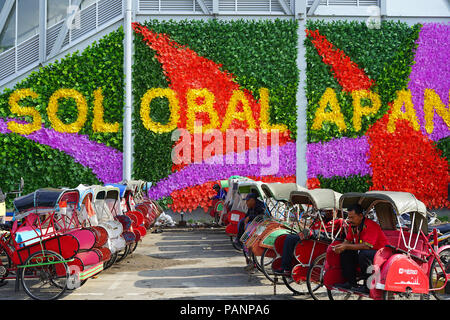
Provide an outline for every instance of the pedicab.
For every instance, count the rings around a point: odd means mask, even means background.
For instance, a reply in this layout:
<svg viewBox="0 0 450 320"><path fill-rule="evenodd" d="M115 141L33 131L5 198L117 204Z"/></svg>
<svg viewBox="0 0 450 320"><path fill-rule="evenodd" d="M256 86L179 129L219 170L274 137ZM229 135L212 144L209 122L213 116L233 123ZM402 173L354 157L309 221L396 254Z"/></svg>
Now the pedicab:
<svg viewBox="0 0 450 320"><path fill-rule="evenodd" d="M101 216L97 219L97 213L93 207L96 196L95 188L101 187L99 186L90 187L80 186L76 189L63 189L57 201L54 226L58 232L63 233L70 234L76 237L80 244L80 250L69 264L73 281L80 281L79 285L84 284L87 279L102 271L104 267L111 259L111 247L106 246L110 240L108 231L109 225L105 223Z"/></svg>
<svg viewBox="0 0 450 320"><path fill-rule="evenodd" d="M290 195L290 201L292 205L301 205L304 211L302 214L298 229L300 238L294 249L291 267L290 275L282 275L283 282L294 294L301 295L309 293L314 299L318 299L323 295L322 290L323 286L321 276L320 268L324 263L327 247L331 244L334 239L342 237L344 232L343 221L342 217L338 214L339 199L341 194L330 189L312 189L314 190L292 191ZM280 269L283 252L283 247L288 233L284 232L269 239L273 242L273 248L277 255L272 264L272 271ZM311 269L312 265L316 268Z"/></svg>
<svg viewBox="0 0 450 320"><path fill-rule="evenodd" d="M227 216L228 224L226 227L225 231L229 236L234 248L240 251L242 249L237 246L235 241L238 233L238 225L240 220L245 217L248 210L246 203L244 199L247 194L252 193L256 193L260 199L263 199L263 192L261 188L262 182L252 180L248 178L242 177L237 178L233 177L231 180L230 188L228 193L231 193L231 199L230 203L231 207L229 211Z"/></svg>
<svg viewBox="0 0 450 320"><path fill-rule="evenodd" d="M55 207L61 194L61 190L45 188L15 199L14 203L15 220L12 226L1 224L3 230L0 239L1 258L0 263L0 283L6 284L5 280L16 279L15 291L19 290L21 284L28 296L34 299L45 300L57 299L64 293L69 282L70 271L68 265L79 251L80 244L76 237L70 234L63 234L58 232L54 225L56 212Z"/></svg>
<svg viewBox="0 0 450 320"><path fill-rule="evenodd" d="M144 216L144 225L147 230L151 228L154 224L159 216L163 211L161 207L157 203L152 200L148 198L147 192L152 183L141 180L132 180L127 183L130 184L135 185L134 197L135 203L135 210L141 212Z"/></svg>
<svg viewBox="0 0 450 320"><path fill-rule="evenodd" d="M123 220L125 216L131 219L131 226L128 226L128 230L124 225L124 230L130 231L135 234L135 241L131 244L127 246L127 253L122 256L118 258L118 261L122 260L127 255L131 254L136 248L139 242L146 234L146 229L144 225L144 215L139 211L135 211L134 194L135 189L133 185L128 185L124 183L120 183L118 184L107 184L104 186L111 186L119 188L120 192L120 206L122 214L118 216L118 220Z"/></svg>
<svg viewBox="0 0 450 320"><path fill-rule="evenodd" d="M267 184L263 183L260 187L264 193L264 198L269 215L257 228L251 237L247 241L245 245L249 248L254 257L258 257L256 266L266 277L269 281L274 282L273 274L271 267L273 260L277 258L277 254L274 250L274 241L279 235L284 234L295 233L299 230L294 230L296 221L298 224L299 214L299 206L294 207L290 205L289 196L292 191L303 190L308 190L294 183L271 183ZM292 216L297 217L289 223Z"/></svg>
<svg viewBox="0 0 450 320"><path fill-rule="evenodd" d="M130 180L128 181L126 180L121 183L126 184L128 192L132 194L132 202L134 206L134 210L142 213L144 221L144 225L146 229L149 229L153 219L151 217L147 216L148 212L148 208L144 202L144 194L143 189L146 183L141 180Z"/></svg>
<svg viewBox="0 0 450 320"><path fill-rule="evenodd" d="M350 299L355 298L388 299L412 299L416 298L427 299L431 293L437 300L450 300L450 286L448 281L450 276L450 245L438 246L438 238L436 228L428 235L427 211L425 205L412 194L405 192L383 191L371 191L364 193L347 193L342 196L340 202L341 209L358 203L366 212L373 209L376 215L377 221L387 238L389 244L377 251L371 268L373 272L366 282L369 291L369 295L362 293L335 287L338 284L344 282L341 271L340 262L340 255L334 253L330 246L327 252L323 279L330 299ZM401 221L399 217L404 214L410 215L411 225L405 226Z"/></svg>
<svg viewBox="0 0 450 320"><path fill-rule="evenodd" d="M103 247L108 248L111 253L110 259L104 263L104 269L109 268L117 260L119 253L125 250L126 245L126 241L124 237L124 232L122 223L115 219L115 204L119 205L119 189L111 186L92 186L83 199L82 205L87 213L88 217L87 221L90 223L90 226L97 230L102 227L107 233L107 240ZM88 200L92 197L92 201ZM134 239L134 233L132 238L130 239Z"/></svg>
<svg viewBox="0 0 450 320"><path fill-rule="evenodd" d="M133 222L133 230L139 232L139 238L130 249L130 254L136 250L138 244L143 238L147 233L147 229L145 226L145 219L144 215L141 211L137 211L135 207L136 205L134 198L135 197L136 187L135 183L127 184L127 185L123 199L125 203L126 207L126 215L130 216Z"/></svg>
<svg viewBox="0 0 450 320"><path fill-rule="evenodd" d="M228 222L226 218L226 212L227 212L225 204L226 197L225 195L225 199L214 199L212 200L212 204L208 212L210 216L214 218L215 223L219 225L227 224ZM228 180L223 180L219 181L219 186L223 189L228 188ZM228 196L228 191L227 194Z"/></svg>

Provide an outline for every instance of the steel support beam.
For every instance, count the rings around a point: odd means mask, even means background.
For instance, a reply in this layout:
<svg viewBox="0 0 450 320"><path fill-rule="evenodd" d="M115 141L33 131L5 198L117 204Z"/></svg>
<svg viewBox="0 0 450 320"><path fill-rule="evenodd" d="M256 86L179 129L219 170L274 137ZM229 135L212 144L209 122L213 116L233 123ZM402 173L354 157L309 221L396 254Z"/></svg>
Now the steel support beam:
<svg viewBox="0 0 450 320"><path fill-rule="evenodd" d="M288 4L287 4L285 0L278 0L278 1L282 8L284 12L288 15L292 15L293 13L291 9Z"/></svg>
<svg viewBox="0 0 450 320"><path fill-rule="evenodd" d="M204 14L208 15L212 14L211 13L205 3L204 0L194 0L198 3L202 10Z"/></svg>
<svg viewBox="0 0 450 320"><path fill-rule="evenodd" d="M46 23L47 1L45 0L39 0L39 61L42 65L46 60Z"/></svg>
<svg viewBox="0 0 450 320"><path fill-rule="evenodd" d="M0 13L0 34L1 34L6 24L8 18L10 14L12 9L14 6L15 0L7 0L4 5Z"/></svg>
<svg viewBox="0 0 450 320"><path fill-rule="evenodd" d="M49 59L54 57L61 51L62 45L69 29L69 28L73 23L74 18L75 20L76 13L72 12L73 13L68 13L60 30L57 39L56 39L49 56ZM72 4L71 7L75 7L79 8L80 6L81 0L72 0Z"/></svg>
<svg viewBox="0 0 450 320"><path fill-rule="evenodd" d="M306 157L307 149L307 113L306 82L306 50L304 43L306 36L305 32L306 26L306 0L295 0L295 18L298 22L298 28L297 32L298 36L298 41L297 45L298 49L297 62L297 67L299 71L299 80L296 97L297 109L297 124L296 147L296 183L302 186L306 186L307 178L307 161Z"/></svg>
<svg viewBox="0 0 450 320"><path fill-rule="evenodd" d="M311 16L312 15L313 15L319 5L321 0L314 0L313 4L312 4L307 13L307 15Z"/></svg>

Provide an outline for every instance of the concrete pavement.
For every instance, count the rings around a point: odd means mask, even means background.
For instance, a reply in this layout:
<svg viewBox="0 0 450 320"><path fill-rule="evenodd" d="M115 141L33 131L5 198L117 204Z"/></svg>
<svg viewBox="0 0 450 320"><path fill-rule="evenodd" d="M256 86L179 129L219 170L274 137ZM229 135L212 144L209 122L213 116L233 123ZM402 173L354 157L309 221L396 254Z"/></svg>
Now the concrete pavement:
<svg viewBox="0 0 450 320"><path fill-rule="evenodd" d="M277 287L277 295L273 296L273 287L261 272L250 274L244 270L245 262L242 253L237 252L232 246L223 229L203 229L188 231L182 231L174 229L170 229L158 234L147 234L132 255L90 279L82 286L75 290L66 292L60 299L67 300L122 300L195 299L240 299L244 300L259 299L306 299L302 296L293 296L282 282ZM0 299L24 300L28 298L22 289L19 293L14 292L14 281L10 280L8 285L0 288Z"/></svg>

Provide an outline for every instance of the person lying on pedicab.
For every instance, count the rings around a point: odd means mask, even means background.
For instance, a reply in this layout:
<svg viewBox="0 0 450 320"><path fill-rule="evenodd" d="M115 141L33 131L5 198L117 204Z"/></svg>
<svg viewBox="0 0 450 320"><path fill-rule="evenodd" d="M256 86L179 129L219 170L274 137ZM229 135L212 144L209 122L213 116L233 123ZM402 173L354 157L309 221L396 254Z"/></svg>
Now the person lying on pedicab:
<svg viewBox="0 0 450 320"><path fill-rule="evenodd" d="M278 275L282 275L287 277L291 276L292 264L292 260L294 256L294 251L296 246L298 242L305 239L310 238L314 235L317 236L319 231L321 227L321 221L317 220L310 228L306 228L297 234L291 234L287 235L283 245L282 257L282 261L281 268L274 270L274 273ZM326 226L327 232L331 232L333 222L334 224L334 231L337 232L341 227L342 219L337 219L334 223L333 218L333 210L324 210L325 216L324 214L323 221Z"/></svg>
<svg viewBox="0 0 450 320"><path fill-rule="evenodd" d="M227 194L226 190L222 188L220 188L219 184L214 184L213 188L217 193L217 194L209 199L214 200L225 200L225 198Z"/></svg>
<svg viewBox="0 0 450 320"><path fill-rule="evenodd" d="M238 232L237 236L235 240L235 244L240 247L244 246L240 240L240 239L244 233L246 225L253 221L256 217L260 215L264 215L265 211L265 203L258 199L258 195L255 193L250 193L245 197L246 204L248 209L245 217L240 220L238 224ZM247 266L244 268L247 270L252 270L254 267L253 263L247 259Z"/></svg>
<svg viewBox="0 0 450 320"><path fill-rule="evenodd" d="M340 260L342 271L342 275L347 282L335 285L336 287L368 294L369 290L366 284L366 280L371 275L367 273L367 269L372 265L374 257L377 251L387 245L388 241L381 228L377 223L365 217L362 207L357 204L348 208L348 215L347 220L349 223L349 228L344 242L334 246L333 251L340 255ZM361 270L361 276L364 281L364 285L358 285L356 279L356 271L358 264Z"/></svg>

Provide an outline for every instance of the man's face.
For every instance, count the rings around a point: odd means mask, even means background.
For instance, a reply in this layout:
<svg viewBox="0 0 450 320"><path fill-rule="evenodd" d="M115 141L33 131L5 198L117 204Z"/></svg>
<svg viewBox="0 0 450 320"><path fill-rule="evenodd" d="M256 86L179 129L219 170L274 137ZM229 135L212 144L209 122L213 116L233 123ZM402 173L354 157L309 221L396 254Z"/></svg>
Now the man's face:
<svg viewBox="0 0 450 320"><path fill-rule="evenodd" d="M348 216L347 219L349 223L353 226L357 226L356 227L360 225L362 221L363 217L362 213L361 215L357 214L354 210L348 212Z"/></svg>
<svg viewBox="0 0 450 320"><path fill-rule="evenodd" d="M250 210L250 208L254 208L256 203L256 199L252 198L247 200L246 201L247 206Z"/></svg>

